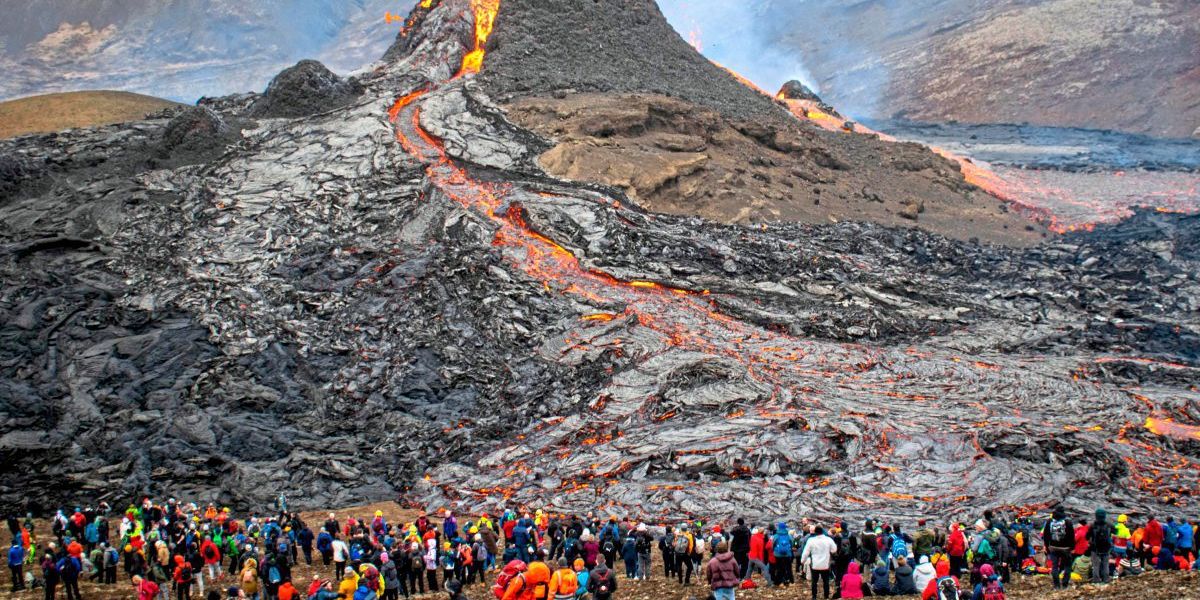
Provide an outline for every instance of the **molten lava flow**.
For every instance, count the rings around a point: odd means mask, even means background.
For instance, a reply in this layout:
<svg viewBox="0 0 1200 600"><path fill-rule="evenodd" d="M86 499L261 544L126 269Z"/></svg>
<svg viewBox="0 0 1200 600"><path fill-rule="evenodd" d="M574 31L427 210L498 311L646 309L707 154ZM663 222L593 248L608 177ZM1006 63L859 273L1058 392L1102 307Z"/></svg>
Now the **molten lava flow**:
<svg viewBox="0 0 1200 600"><path fill-rule="evenodd" d="M727 373L736 373L737 405L713 406L711 417L722 420L721 428L710 434L673 445L670 457L657 457L684 468L703 469L715 464L726 477L739 478L752 474L738 462L718 462L737 439L749 439L768 422L784 423L792 434L784 444L819 438L854 439L863 452L883 460L856 463L864 483L846 483L857 495L827 493L826 497L875 507L920 499L934 509L930 487L909 488L906 470L893 467L936 432L935 444L945 447L964 469L996 458L980 446L979 428L1046 428L1022 417L1019 403L1037 400L1014 393L991 399L986 407L971 390L995 389L1001 369L1011 374L1015 362L1002 357L987 360L951 359L940 351L900 350L801 339L718 313L708 293L672 288L651 280L622 280L584 265L569 248L536 230L522 203L551 202L556 196L520 185L480 182L448 156L443 145L422 127L420 102L425 95L439 92L435 89L414 91L398 99L388 112L400 146L424 167L427 182L444 198L459 205L494 231L493 243L511 269L540 284L547 293L564 295L590 306L564 343L563 354L620 348L618 333L633 341L624 346L632 356L644 348L662 354L697 357L700 373L712 364L723 384ZM617 453L644 442L638 421L683 423L677 434L686 438L697 415L695 409L659 408L659 400L630 400L616 387L596 397L588 408L600 423L621 423L621 429L580 429L578 417L538 426L536 435L518 436L518 448L533 463L541 456L556 457L563 476L560 494L589 489L599 494L620 482L611 479L638 466ZM1162 472L1164 482L1146 490L1160 497L1176 494L1192 481L1186 477L1194 464L1175 452L1121 437L1117 454L1136 473ZM466 486L446 481L443 488L473 490L479 495L522 498L524 479L513 479L533 466L506 456L505 486L494 485L494 478ZM937 490L949 502L963 502L970 483L963 470L946 473ZM1078 395L1077 387L1088 386L1086 394L1097 393L1089 384L1040 376L1028 389ZM828 479L787 479L798 493L831 485ZM489 31L493 15L474 3L477 31ZM983 419L956 419L946 405L969 408ZM611 200L590 197L606 211L627 211ZM905 492L890 496L869 491L897 487ZM795 465L779 465L785 478ZM1069 435L1087 435L1083 427ZM1110 432L1120 425L1104 424ZM833 447L820 445L816 453Z"/></svg>
<svg viewBox="0 0 1200 600"><path fill-rule="evenodd" d="M1182 440L1200 440L1200 426L1179 423L1167 418L1163 418L1147 417L1144 426L1147 430L1158 435L1169 437Z"/></svg>
<svg viewBox="0 0 1200 600"><path fill-rule="evenodd" d="M464 56L459 74L471 74L480 72L485 52L485 44L492 31L499 6L499 0L470 0L470 7L474 17L474 48Z"/></svg>

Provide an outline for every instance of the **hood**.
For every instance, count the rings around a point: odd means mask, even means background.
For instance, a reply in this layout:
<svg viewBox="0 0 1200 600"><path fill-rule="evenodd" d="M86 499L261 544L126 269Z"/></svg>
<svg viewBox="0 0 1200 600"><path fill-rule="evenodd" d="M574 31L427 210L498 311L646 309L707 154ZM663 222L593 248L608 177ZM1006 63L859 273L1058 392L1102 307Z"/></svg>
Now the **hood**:
<svg viewBox="0 0 1200 600"><path fill-rule="evenodd" d="M914 572L930 575L934 575L935 571L934 567L928 561L925 557L922 557L923 561L922 563L918 565Z"/></svg>
<svg viewBox="0 0 1200 600"><path fill-rule="evenodd" d="M174 558L174 563L175 561L176 566L182 566L184 562L184 558L180 555L176 555Z"/></svg>
<svg viewBox="0 0 1200 600"><path fill-rule="evenodd" d="M984 563L980 569L980 573L983 577L987 578L992 577L995 573L994 568L990 564Z"/></svg>
<svg viewBox="0 0 1200 600"><path fill-rule="evenodd" d="M788 529L787 524L783 522L779 522L776 527L776 534L788 534Z"/></svg>
<svg viewBox="0 0 1200 600"><path fill-rule="evenodd" d="M859 575L859 566L857 562L852 561L848 566L847 571L848 569L848 574L855 575Z"/></svg>
<svg viewBox="0 0 1200 600"><path fill-rule="evenodd" d="M939 577L945 577L949 575L950 567L950 562L946 560L942 560L937 563L936 568L936 575Z"/></svg>
<svg viewBox="0 0 1200 600"><path fill-rule="evenodd" d="M729 562L734 560L734 554L730 551L728 551L723 553L715 555L714 560L722 562Z"/></svg>

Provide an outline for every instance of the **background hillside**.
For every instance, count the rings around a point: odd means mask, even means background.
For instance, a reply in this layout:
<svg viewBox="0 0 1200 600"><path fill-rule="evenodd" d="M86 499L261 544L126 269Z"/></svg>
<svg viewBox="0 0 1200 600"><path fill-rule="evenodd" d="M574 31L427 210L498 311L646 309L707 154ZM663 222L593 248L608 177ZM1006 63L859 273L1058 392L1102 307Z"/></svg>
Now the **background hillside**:
<svg viewBox="0 0 1200 600"><path fill-rule="evenodd" d="M762 0L746 3L717 0L660 0L659 5L674 27L709 57L745 75L771 92L790 79L804 79L844 112L857 118L904 117L927 121L1009 122L1112 129L1163 136L1188 137L1200 126L1200 4L1192 0L996 0ZM384 13L407 14L413 0L129 0L45 0L8 3L0 29L0 99L82 89L122 89L190 103L200 97L262 89L273 74L302 58L316 58L341 74L375 61L393 40L400 24L384 22Z"/></svg>

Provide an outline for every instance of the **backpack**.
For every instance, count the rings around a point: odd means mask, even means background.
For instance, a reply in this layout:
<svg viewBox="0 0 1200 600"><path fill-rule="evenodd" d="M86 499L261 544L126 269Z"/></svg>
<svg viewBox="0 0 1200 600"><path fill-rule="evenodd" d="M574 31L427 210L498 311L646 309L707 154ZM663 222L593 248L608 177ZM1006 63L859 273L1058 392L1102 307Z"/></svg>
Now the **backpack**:
<svg viewBox="0 0 1200 600"><path fill-rule="evenodd" d="M677 554L689 554L691 547L690 541L686 535L676 535L674 542L674 549Z"/></svg>
<svg viewBox="0 0 1200 600"><path fill-rule="evenodd" d="M891 548L891 553L894 558L907 557L908 555L908 549L905 541L901 536L896 536L893 540Z"/></svg>
<svg viewBox="0 0 1200 600"><path fill-rule="evenodd" d="M936 584L937 596L937 600L960 600L960 592L957 584L952 577L939 577Z"/></svg>
<svg viewBox="0 0 1200 600"><path fill-rule="evenodd" d="M616 551L615 545L612 539L606 538L601 548L601 552L605 554L610 554Z"/></svg>
<svg viewBox="0 0 1200 600"><path fill-rule="evenodd" d="M115 548L109 548L106 554L106 567L114 567L118 564L119 560L119 554Z"/></svg>
<svg viewBox="0 0 1200 600"><path fill-rule="evenodd" d="M274 584L279 584L282 580L281 574L277 566L272 565L268 572L268 579L269 583Z"/></svg>
<svg viewBox="0 0 1200 600"><path fill-rule="evenodd" d="M774 539L773 548L774 555L778 557L791 557L792 553L792 541L790 535L786 534L777 534Z"/></svg>
<svg viewBox="0 0 1200 600"><path fill-rule="evenodd" d="M204 558L211 560L215 558L215 551L213 547L205 545L204 550Z"/></svg>
<svg viewBox="0 0 1200 600"><path fill-rule="evenodd" d="M703 538L697 538L694 545L693 553L696 554L703 555L705 551L705 542Z"/></svg>
<svg viewBox="0 0 1200 600"><path fill-rule="evenodd" d="M577 577L573 570L569 569L561 569L556 572L559 578L559 582L556 595L564 597L574 596L579 587Z"/></svg>
<svg viewBox="0 0 1200 600"><path fill-rule="evenodd" d="M418 572L424 569L425 565L423 555L418 552L415 552L410 555L410 565L412 570Z"/></svg>
<svg viewBox="0 0 1200 600"><path fill-rule="evenodd" d="M984 558L991 559L995 558L995 553L993 548L988 539L985 536L980 542L977 553Z"/></svg>
<svg viewBox="0 0 1200 600"><path fill-rule="evenodd" d="M994 579L986 583L983 592L983 600L1006 600L1006 596L1002 589L999 580Z"/></svg>
<svg viewBox="0 0 1200 600"><path fill-rule="evenodd" d="M523 561L517 560L513 560L505 565L503 569L497 577L492 589L494 596L499 600L503 598L506 591L512 580L526 571L528 567Z"/></svg>
<svg viewBox="0 0 1200 600"><path fill-rule="evenodd" d="M181 569L181 573L180 578L183 583L190 583L193 578L192 568L189 564L185 562Z"/></svg>
<svg viewBox="0 0 1200 600"><path fill-rule="evenodd" d="M248 570L243 571L241 579L244 588L249 584L253 584L257 578L256 573L252 570L246 569Z"/></svg>
<svg viewBox="0 0 1200 600"><path fill-rule="evenodd" d="M610 569L606 569L596 583L596 597L606 597L610 596L612 586L611 582L615 572Z"/></svg>
<svg viewBox="0 0 1200 600"><path fill-rule="evenodd" d="M1001 532L995 528L988 529L983 535L985 539L994 547L998 546L1001 539Z"/></svg>

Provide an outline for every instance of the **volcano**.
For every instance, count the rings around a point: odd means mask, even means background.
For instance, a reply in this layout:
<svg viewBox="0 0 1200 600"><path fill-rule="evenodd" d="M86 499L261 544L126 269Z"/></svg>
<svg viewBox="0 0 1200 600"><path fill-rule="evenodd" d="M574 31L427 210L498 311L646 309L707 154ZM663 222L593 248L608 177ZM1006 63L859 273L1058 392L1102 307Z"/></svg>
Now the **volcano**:
<svg viewBox="0 0 1200 600"><path fill-rule="evenodd" d="M618 506L645 516L957 514L1000 505L1028 513L1060 501L1082 511L1101 504L1132 512L1186 504L1197 485L1200 351L1200 216L1150 211L1085 234L1053 235L966 181L957 163L920 146L822 130L694 53L648 1L429 0L414 8L384 59L351 82L306 63L273 82L265 97L226 97L135 123L1 141L0 407L5 504L41 510L57 502L164 493L240 506L268 503L281 489L297 507L326 507L397 497L425 507L492 508L506 501L580 512Z"/></svg>

